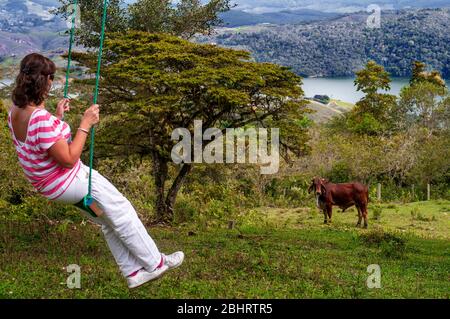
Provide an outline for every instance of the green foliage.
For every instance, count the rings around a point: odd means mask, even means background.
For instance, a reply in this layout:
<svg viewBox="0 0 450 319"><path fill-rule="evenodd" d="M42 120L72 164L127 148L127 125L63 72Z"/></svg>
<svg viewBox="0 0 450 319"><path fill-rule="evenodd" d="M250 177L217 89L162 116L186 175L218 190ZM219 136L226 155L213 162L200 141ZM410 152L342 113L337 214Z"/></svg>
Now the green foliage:
<svg viewBox="0 0 450 319"><path fill-rule="evenodd" d="M405 247L404 243L394 240L389 240L391 241L386 241L382 242L380 246L381 250L381 253L385 256L389 258L402 258L404 255Z"/></svg>
<svg viewBox="0 0 450 319"><path fill-rule="evenodd" d="M399 132L389 137L364 135L356 133L350 133L333 125L332 127L324 127L320 129L315 129L316 136L313 140L311 154L298 161L296 167L310 176L323 176L334 182L346 182L354 180L360 181L371 185L372 198L376 198L376 183L382 183L382 193L383 201L393 201L398 200L406 202L426 199L426 182L432 183L432 198L448 198L450 157L449 151L450 147L448 133L442 132L430 136L418 127L410 127L407 132Z"/></svg>
<svg viewBox="0 0 450 319"><path fill-rule="evenodd" d="M268 180L264 188L264 195L265 199L263 203L270 206L287 207L307 206L311 200L311 195L307 191L310 184L310 176L296 173L290 176L280 177L275 177Z"/></svg>
<svg viewBox="0 0 450 319"><path fill-rule="evenodd" d="M450 122L450 96L447 87L425 80L420 81L416 80L413 84L402 89L401 94L401 98L398 109L396 111L396 124L400 129L404 129L413 125L418 125L428 130L429 133L433 133L437 130L447 127Z"/></svg>
<svg viewBox="0 0 450 319"><path fill-rule="evenodd" d="M365 113L359 114L355 112L350 114L349 115L347 121L347 126L349 130L357 134L364 135L370 135L375 136L381 134L385 129L385 125L378 120L370 113Z"/></svg>
<svg viewBox="0 0 450 319"><path fill-rule="evenodd" d="M426 70L426 64L420 61L414 61L413 63L411 81L410 79L410 84L412 85L418 82L422 79L423 79L423 75Z"/></svg>
<svg viewBox="0 0 450 319"><path fill-rule="evenodd" d="M418 149L418 165L412 169L411 175L414 176L417 182L423 184L427 182L433 183L433 189L445 189L445 183L447 186L447 190L449 189L448 184L450 180L450 134L446 132L442 134L437 134L424 139L419 140L420 146Z"/></svg>
<svg viewBox="0 0 450 319"><path fill-rule="evenodd" d="M302 129L306 129L312 127L313 125L313 121L308 118L309 117L303 116L303 118L299 119L296 124Z"/></svg>
<svg viewBox="0 0 450 319"><path fill-rule="evenodd" d="M205 227L217 225L225 225L230 220L235 220L240 221L252 207L257 207L263 204L265 195L259 187L257 177L257 169L249 167L241 168L236 165L220 167L220 166L199 165L193 170L192 174L187 177L186 183L179 196L175 209L175 222L194 222L196 225L202 223Z"/></svg>
<svg viewBox="0 0 450 319"><path fill-rule="evenodd" d="M2 100L0 100L0 142L0 157L1 161L0 170L0 199L12 204L19 204L23 202L23 199L31 194L31 189L24 177L22 173L21 175L22 170L19 165L16 153L13 145L10 131L7 122L8 111Z"/></svg>
<svg viewBox="0 0 450 319"><path fill-rule="evenodd" d="M313 97L313 101L314 100L323 104L327 104L330 103L331 100L329 96L325 95L316 95Z"/></svg>
<svg viewBox="0 0 450 319"><path fill-rule="evenodd" d="M389 78L383 68L371 62L359 73L356 82L360 90L367 92L366 96L360 101L352 111L341 117L337 117L324 127L316 130L316 140L306 165L312 176L324 176L335 182L357 180L374 185L380 181L383 185L383 201L398 200L406 202L424 199L428 182L433 184L433 194L437 197L447 198L449 189L450 149L450 100L447 87L439 86L431 80L412 80L412 84L404 88L398 101L393 96L377 92L389 86ZM425 65L416 61L413 74L422 74ZM413 194L412 185L416 186Z"/></svg>
<svg viewBox="0 0 450 319"><path fill-rule="evenodd" d="M226 49L211 45L199 45L170 35L139 32L128 32L124 34L111 34L105 43L105 54L101 86L102 108L108 115L102 122L98 137L99 145L97 153L101 156L123 155L149 156L154 164L153 169L158 197L155 206L160 215L166 214L176 197L177 191L190 170L190 166L182 166L175 174L173 186L165 196L164 184L168 177L171 151L176 142L171 140L171 133L178 128L186 128L193 132L194 120L202 120L204 127L216 127L220 129L244 127L248 125L280 128L282 144L285 148L285 153L290 152L299 155L306 152L307 128L299 125L298 121L304 119L305 111L301 79L286 68L267 63L262 64L251 62L248 52ZM96 67L95 56L89 53L75 54L74 58L94 72Z"/></svg>
<svg viewBox="0 0 450 319"><path fill-rule="evenodd" d="M390 82L391 82L388 71L387 73L383 66L379 65L374 61L369 61L366 65L365 69L356 72L356 78L355 83L357 90L363 92L369 96L375 94L380 90L390 90Z"/></svg>
<svg viewBox="0 0 450 319"><path fill-rule="evenodd" d="M175 204L174 210L175 210L173 223L176 225L195 222L194 221L199 219L199 213L201 208L199 202L193 199L189 196L185 196L182 192L178 197L177 201Z"/></svg>
<svg viewBox="0 0 450 319"><path fill-rule="evenodd" d="M426 64L422 62L418 61L414 61L413 64L412 76L410 81L410 85L413 86L425 82L433 84L438 87L445 87L446 85L445 81L442 78L439 72L439 71L434 70L430 72L426 72Z"/></svg>
<svg viewBox="0 0 450 319"><path fill-rule="evenodd" d="M81 25L77 26L76 33L76 43L90 48L99 46L99 36L101 29L101 19L103 11L104 0L79 0L78 3L80 11L78 13L82 18L80 19ZM123 0L110 0L108 3L108 19L106 25L107 32L126 32L128 25L127 21L128 19L126 10L123 4ZM74 2L71 0L59 0L61 6L53 11L55 13L66 21L71 21L72 12L68 7Z"/></svg>
<svg viewBox="0 0 450 319"><path fill-rule="evenodd" d="M171 1L167 0L139 0L129 5L125 5L124 0L110 0L108 10L108 19L106 28L108 33L116 32L123 33L131 31L129 30L151 32L163 32L168 33L186 38L191 38L195 33L209 34L221 21L217 14L229 10L230 5L228 0L213 0L204 5L198 0L181 0L174 7ZM77 27L76 38L77 42L86 47L93 48L98 47L98 35L101 25L100 21L102 14L103 0L79 0L82 19L81 20L81 26ZM70 13L67 9L73 0L59 0L61 6L54 12L66 19Z"/></svg>
<svg viewBox="0 0 450 319"><path fill-rule="evenodd" d="M326 176L331 180L336 183L343 183L347 182L352 179L352 174L351 169L349 165L350 164L345 161L339 161L335 163L334 163L331 168L327 173L326 171Z"/></svg>
<svg viewBox="0 0 450 319"><path fill-rule="evenodd" d="M428 222L436 221L436 217L435 216L429 217L424 216L420 209L418 207L414 207L411 211L411 218L413 221L417 221Z"/></svg>
<svg viewBox="0 0 450 319"><path fill-rule="evenodd" d="M378 221L382 219L381 218L383 211L382 207L378 205L374 205L372 208L373 214L373 218Z"/></svg>
<svg viewBox="0 0 450 319"><path fill-rule="evenodd" d="M365 135L381 135L387 130L391 128L391 115L396 108L396 97L389 94L380 93L380 91L390 90L390 79L389 74L385 71L383 67L377 64L373 61L369 61L364 69L356 73L355 85L357 86L357 90L366 93L365 97L356 103L356 107L347 115L347 125L349 130L358 134Z"/></svg>
<svg viewBox="0 0 450 319"><path fill-rule="evenodd" d="M406 240L405 238L395 234L386 232L381 229L378 229L361 235L360 236L361 241L365 244L369 246L375 246L381 249L380 250L381 254L389 258L400 258L404 255L406 248Z"/></svg>

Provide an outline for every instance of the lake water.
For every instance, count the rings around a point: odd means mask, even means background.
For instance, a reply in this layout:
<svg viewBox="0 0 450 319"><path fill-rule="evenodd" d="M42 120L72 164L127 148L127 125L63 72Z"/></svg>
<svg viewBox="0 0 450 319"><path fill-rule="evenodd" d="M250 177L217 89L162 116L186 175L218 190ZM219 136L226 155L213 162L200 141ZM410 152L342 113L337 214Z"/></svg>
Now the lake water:
<svg viewBox="0 0 450 319"><path fill-rule="evenodd" d="M9 79L0 79L0 88L4 87L6 84L7 86L12 84L13 82L13 80Z"/></svg>
<svg viewBox="0 0 450 319"><path fill-rule="evenodd" d="M306 97L312 97L315 95L328 95L330 98L340 100L347 102L355 103L361 99L365 94L357 91L354 82L355 78L352 78L303 78L303 88ZM391 84L391 89L390 94L399 95L401 89L409 83L409 78L393 78ZM450 85L449 81L446 83Z"/></svg>

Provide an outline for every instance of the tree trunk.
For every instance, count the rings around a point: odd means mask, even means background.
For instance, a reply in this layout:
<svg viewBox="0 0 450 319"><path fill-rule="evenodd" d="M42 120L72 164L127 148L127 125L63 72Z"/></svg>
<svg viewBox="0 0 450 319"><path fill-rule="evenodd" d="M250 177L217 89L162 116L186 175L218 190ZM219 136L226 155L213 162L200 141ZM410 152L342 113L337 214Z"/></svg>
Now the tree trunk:
<svg viewBox="0 0 450 319"><path fill-rule="evenodd" d="M157 152L153 152L152 156L153 162L153 172L156 190L156 217L158 222L170 222L170 216L167 216L167 209L165 201L165 183L167 179L168 171L168 167L167 163Z"/></svg>
<svg viewBox="0 0 450 319"><path fill-rule="evenodd" d="M171 221L173 218L174 212L173 211L176 198L181 187L186 177L189 173L191 170L192 166L189 164L184 164L180 170L171 187L169 191L168 192L165 202L166 208L171 217Z"/></svg>
<svg viewBox="0 0 450 319"><path fill-rule="evenodd" d="M153 164L153 172L156 190L156 216L157 222L164 223L172 223L174 215L174 206L177 195L185 179L191 170L192 166L189 164L184 164L180 170L171 187L166 194L165 184L168 177L168 161L155 152L152 154Z"/></svg>
<svg viewBox="0 0 450 319"><path fill-rule="evenodd" d="M174 212L173 211L177 197L179 191L184 182L192 167L190 164L184 164L181 168L170 189L167 195L165 203L167 212L167 214L171 216L171 220L169 221L173 221Z"/></svg>

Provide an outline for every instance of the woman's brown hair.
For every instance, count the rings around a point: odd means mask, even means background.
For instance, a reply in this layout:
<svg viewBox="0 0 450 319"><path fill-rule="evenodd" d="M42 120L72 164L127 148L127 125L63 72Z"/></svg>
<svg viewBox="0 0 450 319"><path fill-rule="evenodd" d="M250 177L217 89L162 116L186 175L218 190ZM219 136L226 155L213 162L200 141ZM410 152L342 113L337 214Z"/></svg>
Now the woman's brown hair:
<svg viewBox="0 0 450 319"><path fill-rule="evenodd" d="M24 108L30 104L39 105L47 98L50 90L49 79L53 80L56 69L55 64L49 59L37 53L27 55L21 62L20 67L20 72L16 79L15 86L12 95L13 104L20 108Z"/></svg>

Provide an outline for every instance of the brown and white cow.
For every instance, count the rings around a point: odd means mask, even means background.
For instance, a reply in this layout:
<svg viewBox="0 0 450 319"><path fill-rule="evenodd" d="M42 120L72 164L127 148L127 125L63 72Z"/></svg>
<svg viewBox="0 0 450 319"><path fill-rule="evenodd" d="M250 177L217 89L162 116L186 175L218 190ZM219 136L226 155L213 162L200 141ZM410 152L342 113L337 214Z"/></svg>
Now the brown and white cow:
<svg viewBox="0 0 450 319"><path fill-rule="evenodd" d="M368 187L358 182L338 184L331 183L327 180L322 178L314 178L311 185L308 190L309 193L315 191L316 199L316 204L319 209L323 211L324 215L324 223L326 224L332 220L332 206L339 206L344 211L355 204L358 211L358 222L356 227L361 226L362 219L364 219L364 228L368 228L368 214L367 209L369 197L368 196Z"/></svg>

